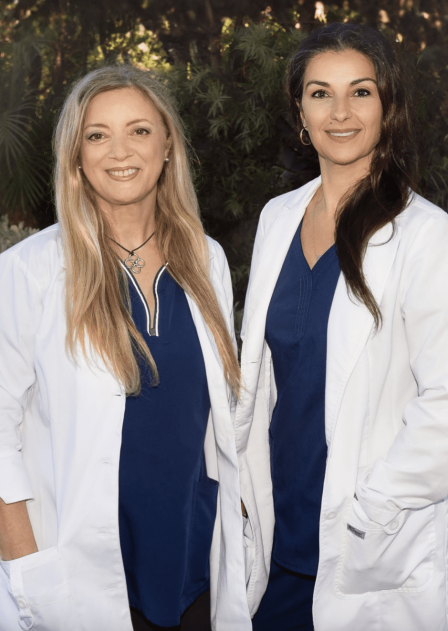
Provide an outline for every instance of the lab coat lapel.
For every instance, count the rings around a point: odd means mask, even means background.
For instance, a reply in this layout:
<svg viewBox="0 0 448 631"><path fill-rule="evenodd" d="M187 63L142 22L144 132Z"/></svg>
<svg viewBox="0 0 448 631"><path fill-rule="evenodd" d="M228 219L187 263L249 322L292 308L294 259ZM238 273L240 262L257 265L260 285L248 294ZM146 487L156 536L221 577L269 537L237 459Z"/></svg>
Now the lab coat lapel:
<svg viewBox="0 0 448 631"><path fill-rule="evenodd" d="M267 234L263 244L259 262L252 283L246 306L247 313L244 315L248 325L243 338L243 361L250 363L258 362L261 358L263 347L268 307L285 259L297 229L304 215L307 206L321 182L320 176L311 183L286 205L281 206L273 220L271 225L267 227Z"/></svg>
<svg viewBox="0 0 448 631"><path fill-rule="evenodd" d="M222 372L220 355L212 333L206 325L202 315L198 307L192 298L187 293L186 295L187 299L195 326L197 331L205 362L208 378L212 362L209 361L213 355L216 360L212 363L220 373Z"/></svg>
<svg viewBox="0 0 448 631"><path fill-rule="evenodd" d="M374 323L373 317L365 306L349 296L344 277L341 273L336 289L329 318L327 346L326 399L325 412L327 444L331 445L346 385L369 337L373 333ZM388 277L394 261L400 239L400 227L396 226L392 234L392 225L388 224L376 233L369 242L363 265L366 280L379 306L380 304Z"/></svg>

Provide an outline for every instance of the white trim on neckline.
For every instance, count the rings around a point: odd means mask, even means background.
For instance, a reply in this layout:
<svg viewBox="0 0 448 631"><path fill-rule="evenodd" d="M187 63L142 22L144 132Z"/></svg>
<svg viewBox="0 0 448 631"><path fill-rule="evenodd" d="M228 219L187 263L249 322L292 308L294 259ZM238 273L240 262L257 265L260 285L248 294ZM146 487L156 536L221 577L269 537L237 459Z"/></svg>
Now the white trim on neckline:
<svg viewBox="0 0 448 631"><path fill-rule="evenodd" d="M151 330L151 313L146 299L137 281L133 276L128 268L121 262L123 268L131 280L142 302L145 309L147 322L146 329L149 336L159 336L159 305L158 286L161 275L165 271L167 264L163 265L159 270L156 275L153 282L153 291L155 299L154 324L153 328Z"/></svg>

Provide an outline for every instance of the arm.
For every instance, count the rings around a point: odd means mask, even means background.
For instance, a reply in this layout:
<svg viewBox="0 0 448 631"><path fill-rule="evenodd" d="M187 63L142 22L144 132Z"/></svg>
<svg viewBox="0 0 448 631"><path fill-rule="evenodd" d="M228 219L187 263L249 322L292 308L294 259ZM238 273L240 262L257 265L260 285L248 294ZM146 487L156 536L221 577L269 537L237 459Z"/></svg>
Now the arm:
<svg viewBox="0 0 448 631"><path fill-rule="evenodd" d="M23 501L6 505L0 498L0 558L4 561L8 561L22 557L33 553L37 551L37 547L28 514L26 503Z"/></svg>
<svg viewBox="0 0 448 631"><path fill-rule="evenodd" d="M10 560L33 553L37 549L29 518L25 500L34 498L30 482L22 457L20 428L27 403L28 390L32 387L35 381L34 361L33 361L35 333L39 322L41 309L37 285L29 281L24 265L15 249L0 256L0 293L4 298L0 312L0 522L0 557L4 560Z"/></svg>
<svg viewBox="0 0 448 631"><path fill-rule="evenodd" d="M229 330L234 346L236 352L237 350L237 343L235 333L234 316L233 293L233 289L230 271L227 259L224 252L220 246L222 257L222 280L226 296L227 302Z"/></svg>
<svg viewBox="0 0 448 631"><path fill-rule="evenodd" d="M227 260L224 252L222 248L219 244L215 244L216 255L219 257L222 283L225 291L230 330L231 335L235 348L237 347L234 328L233 307L233 291L230 272ZM243 517L247 517L247 512L243 502L241 499L241 510Z"/></svg>
<svg viewBox="0 0 448 631"><path fill-rule="evenodd" d="M403 411L404 424L385 457L375 463L368 479L360 480L356 489L358 500L370 519L385 526L405 509L419 509L441 500L448 495L448 245L448 221L446 216L440 213L434 213L426 220L408 251L402 277L400 299L411 368L418 386L418 396L410 401Z"/></svg>
<svg viewBox="0 0 448 631"><path fill-rule="evenodd" d="M212 273L218 277L219 281L212 280L223 314L227 324L232 341L236 350L237 347L234 327L233 304L233 291L230 271L225 253L221 245L207 236L208 246L215 261L212 265ZM219 287L221 286L224 291L220 292Z"/></svg>

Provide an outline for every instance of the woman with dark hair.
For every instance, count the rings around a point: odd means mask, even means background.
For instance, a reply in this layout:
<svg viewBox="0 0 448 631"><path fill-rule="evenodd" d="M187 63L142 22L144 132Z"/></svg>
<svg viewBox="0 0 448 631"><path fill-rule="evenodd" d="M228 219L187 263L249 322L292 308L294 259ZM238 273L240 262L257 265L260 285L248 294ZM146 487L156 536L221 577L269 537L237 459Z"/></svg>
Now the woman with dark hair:
<svg viewBox="0 0 448 631"><path fill-rule="evenodd" d="M309 35L291 61L286 84L291 111L302 143L314 145L319 157L321 176L301 188L271 200L262 212L256 237L243 326L242 373L245 388L235 414L243 501L247 512L245 531L248 597L254 631L379 631L443 631L448 629L446 611L446 526L448 477L448 216L416 193L418 166L411 82L391 44L380 32L361 25L331 24Z"/></svg>

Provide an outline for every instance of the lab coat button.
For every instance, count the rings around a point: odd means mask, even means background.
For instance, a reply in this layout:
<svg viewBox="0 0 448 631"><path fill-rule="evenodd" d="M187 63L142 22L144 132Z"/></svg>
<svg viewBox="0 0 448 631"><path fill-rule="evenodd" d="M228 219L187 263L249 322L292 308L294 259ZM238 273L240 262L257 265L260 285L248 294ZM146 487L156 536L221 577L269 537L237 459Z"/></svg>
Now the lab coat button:
<svg viewBox="0 0 448 631"><path fill-rule="evenodd" d="M399 522L395 520L390 523L390 529L393 530L397 529L399 525L398 523Z"/></svg>
<svg viewBox="0 0 448 631"><path fill-rule="evenodd" d="M25 600L21 598L20 597L17 601L18 606L23 609L26 608L27 604Z"/></svg>
<svg viewBox="0 0 448 631"><path fill-rule="evenodd" d="M329 512L326 517L328 519L326 520L331 520L335 518L336 517L336 513L334 512Z"/></svg>

